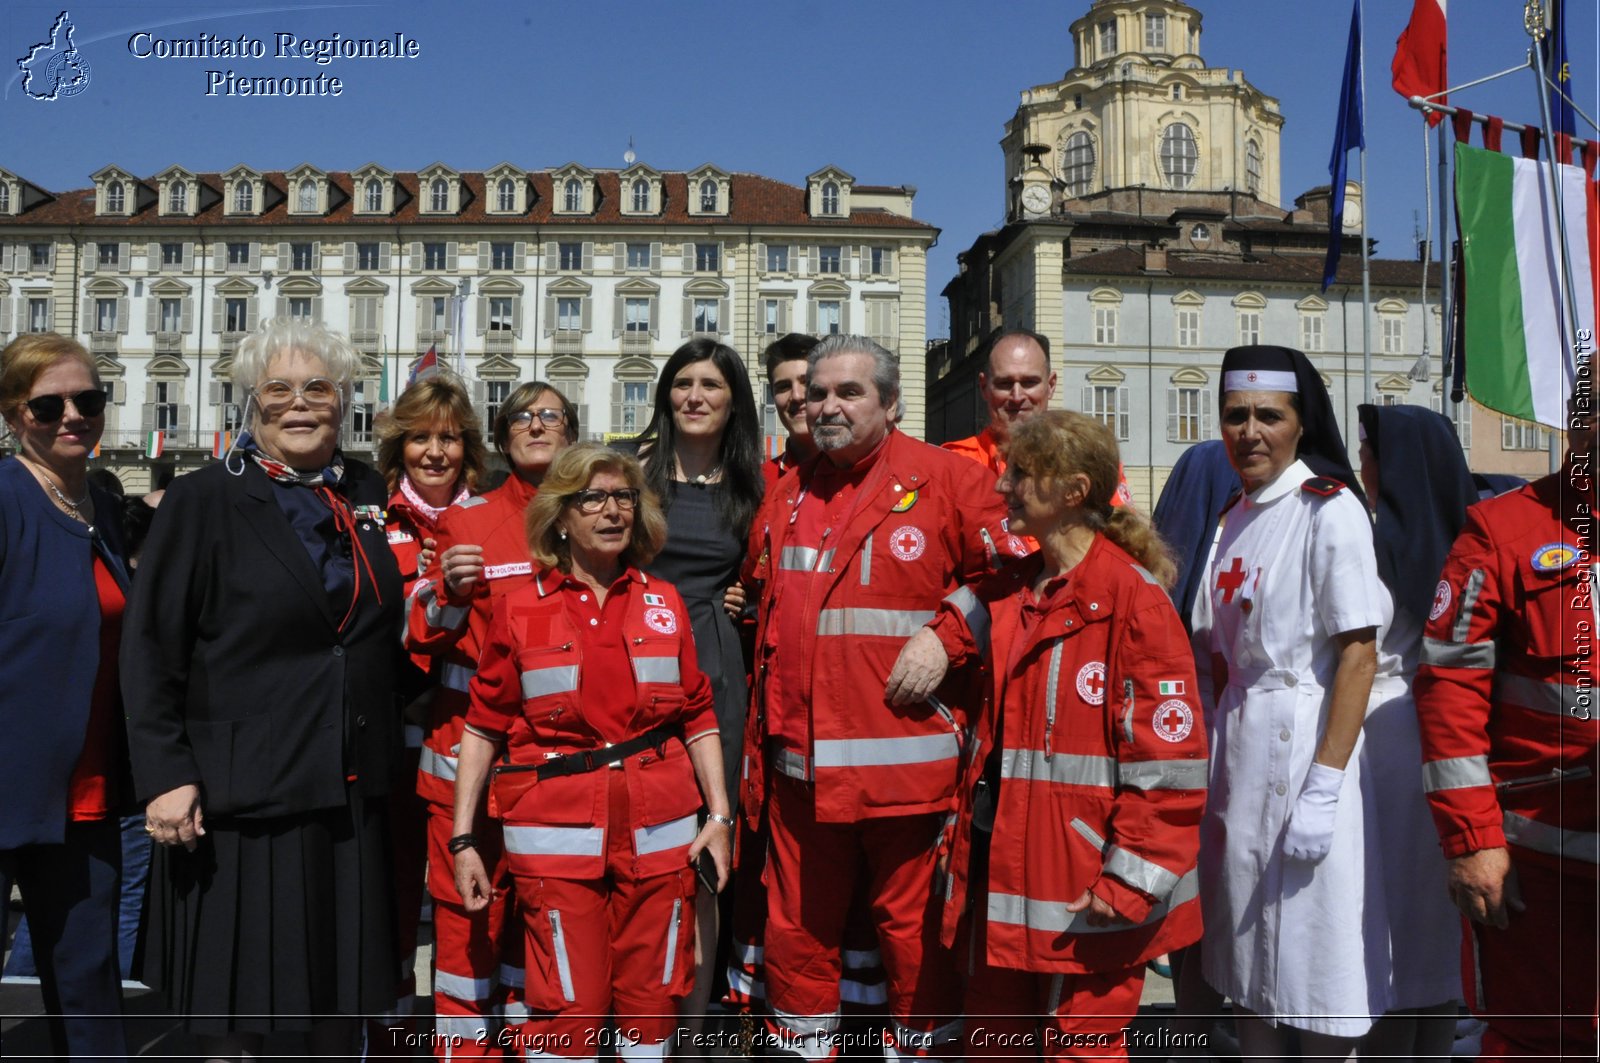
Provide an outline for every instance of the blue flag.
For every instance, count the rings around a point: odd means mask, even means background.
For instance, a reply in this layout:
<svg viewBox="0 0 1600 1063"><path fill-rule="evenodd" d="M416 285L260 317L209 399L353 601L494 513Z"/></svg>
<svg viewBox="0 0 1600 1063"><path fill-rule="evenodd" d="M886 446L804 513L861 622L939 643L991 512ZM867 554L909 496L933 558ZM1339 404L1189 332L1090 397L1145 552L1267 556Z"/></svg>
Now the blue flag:
<svg viewBox="0 0 1600 1063"><path fill-rule="evenodd" d="M1342 247L1342 236L1348 152L1352 149L1364 150L1363 85L1363 61L1361 41L1361 0L1355 0L1353 11L1333 147L1329 168L1331 180L1329 245L1325 263L1322 288L1325 292L1335 278Z"/></svg>
<svg viewBox="0 0 1600 1063"><path fill-rule="evenodd" d="M1564 3L1560 0L1553 0L1551 8L1551 29L1544 42L1545 75L1549 83L1549 108L1552 134L1574 134L1576 129L1573 105L1570 100L1571 85L1564 18Z"/></svg>

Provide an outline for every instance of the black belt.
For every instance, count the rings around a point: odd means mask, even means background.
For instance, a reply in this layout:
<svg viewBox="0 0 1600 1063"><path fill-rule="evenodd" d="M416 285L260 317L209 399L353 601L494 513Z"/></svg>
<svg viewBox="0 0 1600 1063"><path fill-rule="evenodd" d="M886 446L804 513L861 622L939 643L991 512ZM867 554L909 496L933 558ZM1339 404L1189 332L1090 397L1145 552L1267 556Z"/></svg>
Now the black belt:
<svg viewBox="0 0 1600 1063"><path fill-rule="evenodd" d="M583 774L609 766L648 749L662 750L668 740L680 736L680 729L674 726L660 725L640 735L613 745L555 757L541 763L525 764L500 764L492 768L492 775L534 772L540 781L558 777Z"/></svg>

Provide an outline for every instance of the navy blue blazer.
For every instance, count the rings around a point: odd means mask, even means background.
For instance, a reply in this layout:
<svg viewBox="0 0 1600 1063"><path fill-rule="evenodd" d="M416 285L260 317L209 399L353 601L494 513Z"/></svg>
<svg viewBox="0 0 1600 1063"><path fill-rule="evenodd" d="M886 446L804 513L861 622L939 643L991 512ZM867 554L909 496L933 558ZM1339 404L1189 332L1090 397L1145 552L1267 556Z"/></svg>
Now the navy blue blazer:
<svg viewBox="0 0 1600 1063"><path fill-rule="evenodd" d="M272 482L252 460L235 476L220 462L172 482L155 514L126 618L121 661L134 781L139 799L146 801L184 784L200 783L205 815L270 818L344 806L352 788L365 797L385 794L401 748L400 721L391 690L402 658L403 587L381 516L388 497L384 482L371 468L347 458L345 495L355 507L372 507L356 520L359 539L378 581L378 595L364 579L356 613L342 632L319 572L276 499Z"/></svg>
<svg viewBox="0 0 1600 1063"><path fill-rule="evenodd" d="M128 585L118 499L92 486L97 534L62 512L19 459L0 460L0 735L5 735L0 764L7 794L0 802L0 851L30 844L63 842L67 820L70 779L83 747L93 689L100 666L100 610L90 553L97 550L125 592Z"/></svg>

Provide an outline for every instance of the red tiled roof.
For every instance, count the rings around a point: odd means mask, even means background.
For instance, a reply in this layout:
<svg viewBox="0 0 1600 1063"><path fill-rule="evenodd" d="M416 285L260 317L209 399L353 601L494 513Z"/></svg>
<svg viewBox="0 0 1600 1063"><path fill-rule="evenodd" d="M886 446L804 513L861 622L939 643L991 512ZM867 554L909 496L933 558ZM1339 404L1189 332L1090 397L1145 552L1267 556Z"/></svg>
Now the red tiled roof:
<svg viewBox="0 0 1600 1063"><path fill-rule="evenodd" d="M385 227L396 225L589 226L731 225L798 226L829 228L868 226L938 232L927 222L876 209L855 210L845 218L814 218L807 213L805 189L756 174L731 174L730 209L726 215L689 215L689 194L685 172L663 173L664 210L654 215L624 215L617 171L594 171L598 209L587 215L555 214L550 170L528 173L532 201L529 210L516 215L488 214L484 175L480 172L462 173L462 208L454 214L420 213L419 183L415 172L395 172L397 206L393 214L356 214L352 177L348 172L327 172L336 206L323 215L289 214L287 183L283 171L262 171L268 206L260 215L242 216L225 214L221 174L196 173L197 180L220 198L195 216L160 216L155 203L154 186L147 180L138 184L152 202L129 217L100 217L94 213L94 188L67 191L17 217L5 220L7 224L53 226L111 226L366 225Z"/></svg>

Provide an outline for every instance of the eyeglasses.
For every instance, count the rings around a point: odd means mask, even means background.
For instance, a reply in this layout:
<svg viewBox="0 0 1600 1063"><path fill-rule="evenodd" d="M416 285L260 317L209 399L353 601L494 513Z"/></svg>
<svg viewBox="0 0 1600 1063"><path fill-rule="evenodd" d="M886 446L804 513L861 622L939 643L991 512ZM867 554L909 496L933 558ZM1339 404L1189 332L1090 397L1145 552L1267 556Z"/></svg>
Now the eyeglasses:
<svg viewBox="0 0 1600 1063"><path fill-rule="evenodd" d="M43 424L53 423L64 417L66 401L70 400L79 414L89 419L102 414L108 402L108 393L101 389L91 389L72 394L53 394L36 396L25 401L36 422Z"/></svg>
<svg viewBox="0 0 1600 1063"><path fill-rule="evenodd" d="M530 431L535 418L546 428L558 428L566 421L564 410L549 408L540 408L520 411L509 418L509 427L511 432Z"/></svg>
<svg viewBox="0 0 1600 1063"><path fill-rule="evenodd" d="M615 501L620 511L632 511L636 506L640 497L640 490L632 488L626 488L608 492L597 489L588 489L568 496L577 506L580 513L590 515L600 513L608 500Z"/></svg>
<svg viewBox="0 0 1600 1063"><path fill-rule="evenodd" d="M340 399L339 386L327 378L313 378L297 386L283 380L271 379L263 382L255 388L255 395L263 412L273 416L291 407L297 398L301 400L312 410L328 409Z"/></svg>

